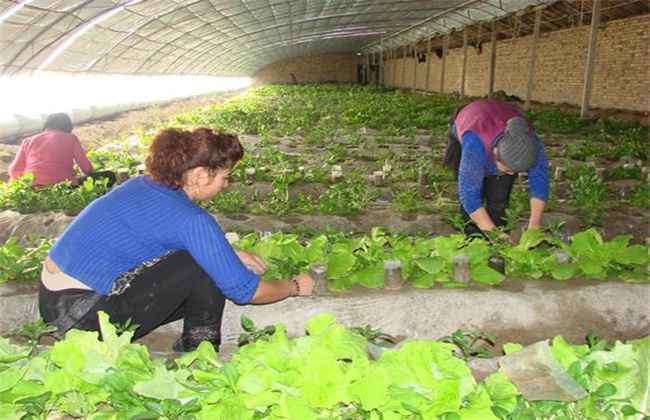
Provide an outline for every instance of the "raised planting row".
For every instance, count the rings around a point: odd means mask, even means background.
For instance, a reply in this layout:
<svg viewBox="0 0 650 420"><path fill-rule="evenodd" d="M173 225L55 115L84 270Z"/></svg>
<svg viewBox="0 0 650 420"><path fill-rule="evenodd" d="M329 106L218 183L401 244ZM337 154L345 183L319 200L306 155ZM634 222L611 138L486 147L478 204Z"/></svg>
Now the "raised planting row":
<svg viewBox="0 0 650 420"><path fill-rule="evenodd" d="M386 233L383 229L375 228L370 235L352 236L340 233L320 234L308 240L301 240L298 235L279 232L266 234L228 235L236 248L256 253L267 262L268 270L263 277L271 280L290 278L300 272L311 270L317 278L321 290L343 291L357 284L369 288L400 288L403 282L417 288L446 287L467 287L470 281L486 285L498 285L508 278L521 280L546 278L561 281L577 278L616 279L637 283L648 282L649 250L645 245L629 245L630 236L620 236L606 242L594 228L574 235L566 242L555 236L539 231L526 231L516 246L493 238L492 243L485 239L469 239L462 235L440 236L429 238ZM0 260L6 268L0 277L0 281L36 279L49 242L41 242L34 248L24 248L11 239L0 249Z"/></svg>
<svg viewBox="0 0 650 420"><path fill-rule="evenodd" d="M452 226L460 228L455 182L450 173L432 164L427 170L404 166L409 173L403 173L396 169L366 176L359 172L337 173L334 182L325 171L292 166L286 168L274 178L270 174L271 170L257 171L246 180L245 175L239 176L239 170L249 170L243 166L235 171L234 180L243 178L243 182L235 182L230 188L202 205L213 213L285 216L290 215L334 215L347 217L363 214L375 209L387 209L407 219L419 214L438 214ZM650 183L626 179L606 181L599 177L595 168L588 166L575 166L562 175L568 180L554 182L551 200L548 204L547 212L559 211L577 216L584 226L601 225L606 212L631 213L643 216L650 207ZM48 188L32 188L30 175L22 179L0 185L0 209L16 210L23 214L55 210L74 215L95 199L107 192L106 185L89 180L77 189L64 184ZM524 176L512 193L508 227L515 229L528 213L528 200ZM632 166L624 170L633 173L640 173L640 167ZM626 173L613 168L611 174Z"/></svg>
<svg viewBox="0 0 650 420"><path fill-rule="evenodd" d="M477 383L462 356L468 356L468 336L458 332L445 340L455 344L428 340L402 342L398 349L382 351L374 342L381 338L370 327L349 329L337 323L332 315L320 314L305 323L306 336L288 339L282 324L260 330L244 320L244 342L250 342L239 349L228 363L222 362L210 343L205 342L195 351L172 360L152 359L145 346L131 343L132 331L120 333L100 311L101 342L97 333L72 330L50 348L38 353L0 338L0 416L4 419L42 418L66 416L99 419L368 419L372 420L407 419L481 420L500 419L647 419L649 407L650 338L611 345L592 336L587 345L569 345L561 336L541 345L547 352L543 365L538 357L529 358L530 349L513 344L503 346L507 355L500 360L501 369ZM555 385L556 390L545 395L552 396L563 390L563 401L540 399L540 384ZM520 374L528 369L536 371L535 387Z"/></svg>
<svg viewBox="0 0 650 420"><path fill-rule="evenodd" d="M275 216L298 215L335 215L347 217L366 213L374 208L388 209L407 218L417 214L435 213L442 216L448 224L459 228L456 186L453 175L439 165L445 145L449 114L461 103L458 99L444 96L420 96L384 89L346 85L310 85L306 86L271 86L255 89L224 104L211 106L182 115L162 126L179 125L188 128L203 126L239 132L247 151L243 161L234 169L232 188L205 205L210 211L220 213L244 213ZM646 164L647 128L606 120L597 122L582 120L576 115L543 111L528 114L541 133L549 156L554 177L548 211L559 211L579 219L583 227L601 225L608 230L613 221L628 220L630 225L637 225L636 218L647 217L650 206L650 189ZM0 209L12 209L25 213L54 210L75 214L94 198L105 192L102 186L84 186L83 191L61 187L33 191L27 180L0 184ZM90 158L97 169L114 170L120 179L140 173L146 147L157 130L148 130L89 153ZM515 189L508 227L515 227L527 213L526 180L523 176ZM586 143L598 145L580 156L572 151Z"/></svg>
<svg viewBox="0 0 650 420"><path fill-rule="evenodd" d="M446 134L450 117L456 108L469 101L454 96L432 95L418 95L387 88L371 86L319 84L295 86L268 86L257 88L224 104L209 106L177 117L175 122L192 126L205 126L245 134L258 134L263 136L280 137L299 135L305 138L305 142L325 144L344 133L354 137L358 128L376 130L381 141L398 136L415 141L419 129L428 131L436 137ZM647 159L648 128L609 119L594 121L582 119L578 114L555 111L532 111L526 113L538 132L555 140L561 136L579 135L582 141L574 142L565 153L565 157L580 160L593 156L606 157L614 160L626 156Z"/></svg>

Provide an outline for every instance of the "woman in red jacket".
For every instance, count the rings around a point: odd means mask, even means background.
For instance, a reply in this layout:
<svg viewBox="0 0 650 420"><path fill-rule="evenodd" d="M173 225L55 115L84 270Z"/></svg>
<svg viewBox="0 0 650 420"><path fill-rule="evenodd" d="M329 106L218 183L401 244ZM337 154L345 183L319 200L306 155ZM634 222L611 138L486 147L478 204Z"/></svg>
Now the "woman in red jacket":
<svg viewBox="0 0 650 420"><path fill-rule="evenodd" d="M88 176L94 179L107 178L109 187L115 183L115 176L111 171L93 172L93 168L77 136L71 133L73 127L70 117L64 113L50 114L46 121L42 132L24 140L16 157L9 167L9 174L12 180L29 173L34 175L33 186L46 186L68 181L73 185L80 185ZM87 177L77 178L74 173L74 166L75 162Z"/></svg>

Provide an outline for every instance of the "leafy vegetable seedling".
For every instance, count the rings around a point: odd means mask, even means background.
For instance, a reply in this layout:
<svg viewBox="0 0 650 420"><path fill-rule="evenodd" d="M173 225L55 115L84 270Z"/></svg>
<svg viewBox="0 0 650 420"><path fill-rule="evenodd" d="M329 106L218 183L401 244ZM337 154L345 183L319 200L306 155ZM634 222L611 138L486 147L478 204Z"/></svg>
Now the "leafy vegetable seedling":
<svg viewBox="0 0 650 420"><path fill-rule="evenodd" d="M458 329L449 336L442 337L439 341L452 344L456 346L459 352L456 353L457 356L466 361L473 357L486 358L493 357L488 347L494 347L497 338L492 334L479 331L473 331Z"/></svg>
<svg viewBox="0 0 650 420"><path fill-rule="evenodd" d="M240 320L242 328L245 331L239 335L238 345L241 347L245 345L250 344L256 342L260 340L266 340L275 333L276 329L275 326L271 325L258 330L253 321L249 318L242 314Z"/></svg>
<svg viewBox="0 0 650 420"><path fill-rule="evenodd" d="M19 337L25 339L30 346L34 348L38 345L40 338L44 335L46 335L54 332L58 329L55 326L45 323L43 319L39 317L36 321L24 324L16 329L12 335L15 337Z"/></svg>

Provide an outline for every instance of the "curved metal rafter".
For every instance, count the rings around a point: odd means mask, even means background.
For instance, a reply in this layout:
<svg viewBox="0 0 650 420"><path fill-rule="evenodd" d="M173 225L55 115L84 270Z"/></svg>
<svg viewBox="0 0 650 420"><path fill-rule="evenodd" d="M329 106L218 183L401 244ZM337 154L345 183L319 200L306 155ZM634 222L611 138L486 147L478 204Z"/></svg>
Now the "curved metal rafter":
<svg viewBox="0 0 650 420"><path fill-rule="evenodd" d="M570 5L562 6L567 0L240 0L1 0L8 3L0 17L0 69L4 75L40 69L81 72L108 72L130 74L199 74L220 75L229 74L248 75L273 62L291 57L335 52L356 53L374 53L406 45L413 45L434 35L441 35L500 18L500 32L518 34L522 23L514 14L537 5L559 5L556 14L548 13L561 21L552 23L553 28L575 18L563 16L562 12L577 14L582 11ZM627 0L619 3L642 14L647 0Z"/></svg>
<svg viewBox="0 0 650 420"><path fill-rule="evenodd" d="M279 42L268 45L261 45L258 50L264 50L275 47L289 47L307 42L315 42L324 39L333 39L330 37L338 31L343 31L344 29L340 28L333 31L327 31L304 35L300 38L294 38L291 44L284 42ZM351 31L346 34L348 38L363 36L376 36L384 32L389 29L394 29L394 27L388 26L384 27L380 26L376 26L371 29L367 28ZM243 55L229 61L223 61L222 63L225 68L234 65L249 57L249 55ZM209 61L202 67L195 69L200 74L205 74L206 68L209 70L209 66L220 59L223 55L223 54L218 57L215 57ZM321 53L325 53L328 51L321 51ZM263 62L266 60L256 60ZM191 68L188 70L195 70Z"/></svg>
<svg viewBox="0 0 650 420"><path fill-rule="evenodd" d="M255 31L246 33L238 37L223 42L218 46L223 47L222 52L216 57L221 57L230 53L235 49L240 47L239 43L244 38L256 35L261 36L262 33L270 31L276 31L288 27L291 29L294 25L308 22L317 22L322 20L339 19L346 16L350 17L357 15L348 13L339 15L327 16L316 18L311 18L299 21L288 21L281 24L277 23L274 25L264 27ZM164 72L178 71L182 73L188 71L192 63L189 63L188 67L174 69L175 61ZM177 61L187 58L186 54L178 57ZM227 48L226 45L229 42L233 42L233 46ZM204 53L210 53L214 50L208 48ZM289 20L290 15L286 15L281 18ZM374 14L378 14L381 12L377 12ZM294 35L290 35L291 38Z"/></svg>
<svg viewBox="0 0 650 420"><path fill-rule="evenodd" d="M5 69L2 73L1 71L0 74L5 74L6 70L10 69L13 64L31 45L34 41L42 36L46 32L51 28L49 27L45 27L36 33L22 48L9 59L5 65ZM70 13L80 9L91 3L96 0L83 0L73 7ZM58 23L70 15L67 13L62 13L53 23ZM34 58L37 54L32 53L32 55L28 61ZM46 17L43 14L37 22ZM17 71L19 71L25 66L21 66ZM24 6L27 8L31 6Z"/></svg>
<svg viewBox="0 0 650 420"><path fill-rule="evenodd" d="M225 42L219 46L224 48L219 53L209 60L210 62L222 58L230 53L239 46L236 44L230 47L225 47ZM380 24L386 21L370 21L366 22L353 22L358 25L371 24ZM382 30L382 26L380 25L365 28L366 31L370 30L374 30L378 32ZM259 31L262 32L273 29L278 29L282 27L287 27L288 23L283 25L278 25L273 28L266 28ZM192 66L180 69L181 72L189 72L192 70ZM209 54L214 50L209 49L200 55L203 56ZM337 30L344 30L347 28L338 26ZM264 46L264 43L259 43L257 48ZM321 19L327 19L326 17ZM321 32L324 34L327 32Z"/></svg>

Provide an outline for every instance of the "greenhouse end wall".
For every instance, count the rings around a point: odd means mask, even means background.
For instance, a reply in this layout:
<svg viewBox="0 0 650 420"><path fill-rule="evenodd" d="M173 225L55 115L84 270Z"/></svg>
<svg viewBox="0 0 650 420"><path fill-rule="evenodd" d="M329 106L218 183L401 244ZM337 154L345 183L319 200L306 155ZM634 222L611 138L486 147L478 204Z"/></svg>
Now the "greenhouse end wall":
<svg viewBox="0 0 650 420"><path fill-rule="evenodd" d="M650 42L650 14L637 17L612 21L601 27L599 31L591 103L592 107L648 112L650 105L650 78L648 74L648 46ZM564 103L577 105L581 103L590 26L585 26L540 34L535 72L534 101L549 103ZM495 89L525 99L526 93L532 36L498 41L497 48ZM468 46L467 72L465 90L468 96L482 96L488 94L490 46L488 42L482 44L482 53ZM387 85L412 88L414 59L409 57L406 64L406 74L402 77L404 68L402 59L387 61L385 66L385 80ZM460 91L463 52L461 47L448 51L444 91L448 93ZM441 60L433 53L428 91L440 92ZM416 89L425 90L427 65L421 62L417 67Z"/></svg>
<svg viewBox="0 0 650 420"><path fill-rule="evenodd" d="M326 54L322 55L298 57L280 61L271 64L263 68L253 76L253 84L257 85L273 83L316 82L334 81L341 82L355 82L357 79L357 65L362 63L362 57L351 54ZM291 77L293 73L295 80Z"/></svg>

